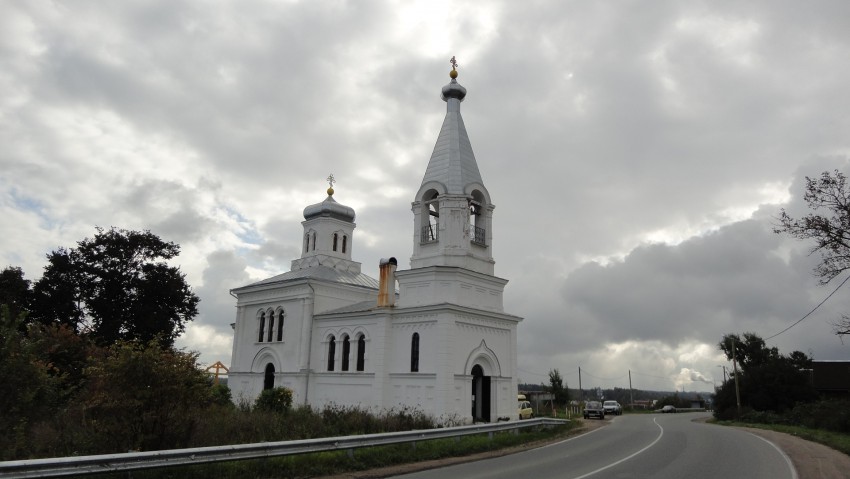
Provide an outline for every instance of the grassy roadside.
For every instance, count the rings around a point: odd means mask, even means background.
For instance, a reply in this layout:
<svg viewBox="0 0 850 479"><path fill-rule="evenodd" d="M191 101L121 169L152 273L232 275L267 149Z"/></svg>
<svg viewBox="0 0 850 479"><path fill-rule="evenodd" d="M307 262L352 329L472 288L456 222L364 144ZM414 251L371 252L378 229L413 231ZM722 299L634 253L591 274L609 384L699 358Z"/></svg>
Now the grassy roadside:
<svg viewBox="0 0 850 479"><path fill-rule="evenodd" d="M415 462L443 459L514 448L573 435L581 430L581 421L574 421L567 425L536 430L507 431L493 434L492 439L486 434L377 447L255 460L239 461L133 472L131 477L138 479L182 478L274 478L306 478L341 474ZM125 478L124 475L115 474L101 477Z"/></svg>
<svg viewBox="0 0 850 479"><path fill-rule="evenodd" d="M820 429L813 429L800 426L795 426L772 424L751 423L732 421L718 421L711 419L709 422L720 425L728 426L745 427L775 431L785 433L827 446L850 456L850 434L828 431Z"/></svg>

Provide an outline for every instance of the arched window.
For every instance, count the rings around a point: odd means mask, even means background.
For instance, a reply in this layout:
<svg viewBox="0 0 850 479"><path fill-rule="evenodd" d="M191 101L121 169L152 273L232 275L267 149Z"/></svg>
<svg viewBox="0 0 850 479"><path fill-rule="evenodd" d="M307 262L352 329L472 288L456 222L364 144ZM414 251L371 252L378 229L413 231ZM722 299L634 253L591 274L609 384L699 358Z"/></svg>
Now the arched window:
<svg viewBox="0 0 850 479"><path fill-rule="evenodd" d="M341 371L348 371L349 369L350 342L349 336L344 334L343 338L342 353L342 364Z"/></svg>
<svg viewBox="0 0 850 479"><path fill-rule="evenodd" d="M316 238L317 236L315 231L311 233L312 250L315 250L316 248Z"/></svg>
<svg viewBox="0 0 850 479"><path fill-rule="evenodd" d="M282 341L283 339L284 313L284 310L280 310L278 313L277 330L277 341Z"/></svg>
<svg viewBox="0 0 850 479"><path fill-rule="evenodd" d="M332 243L332 249L335 253L337 250L338 238L338 234L336 233L333 234Z"/></svg>
<svg viewBox="0 0 850 479"><path fill-rule="evenodd" d="M356 365L356 371L364 371L365 361L365 336L362 334L360 334L358 340L358 347Z"/></svg>
<svg viewBox="0 0 850 479"><path fill-rule="evenodd" d="M414 333L412 337L411 344L411 359L410 368L411 372L419 372L419 333Z"/></svg>
<svg viewBox="0 0 850 479"><path fill-rule="evenodd" d="M265 312L260 313L259 324L259 331L258 342L263 342L265 326Z"/></svg>
<svg viewBox="0 0 850 479"><path fill-rule="evenodd" d="M333 335L329 337L328 354L327 371L334 371L335 359L335 350L336 346L335 342L335 338Z"/></svg>
<svg viewBox="0 0 850 479"><path fill-rule="evenodd" d="M309 252L310 248L310 236L308 232L306 235L305 233L304 249L304 253Z"/></svg>
<svg viewBox="0 0 850 479"><path fill-rule="evenodd" d="M343 235L342 242L342 253L346 253L347 247L347 235Z"/></svg>
<svg viewBox="0 0 850 479"><path fill-rule="evenodd" d="M274 377L275 369L273 363L268 363L265 369L264 380L264 384L263 389L270 389L274 388Z"/></svg>
<svg viewBox="0 0 850 479"><path fill-rule="evenodd" d="M269 311L268 323L267 340L270 343L273 339L274 315L274 311Z"/></svg>

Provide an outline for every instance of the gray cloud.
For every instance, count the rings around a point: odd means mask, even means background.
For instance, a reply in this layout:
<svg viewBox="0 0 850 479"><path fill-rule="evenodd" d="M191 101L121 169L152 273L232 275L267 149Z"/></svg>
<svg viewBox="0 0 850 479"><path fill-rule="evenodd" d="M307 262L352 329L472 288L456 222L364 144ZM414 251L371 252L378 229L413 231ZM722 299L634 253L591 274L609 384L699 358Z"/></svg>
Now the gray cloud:
<svg viewBox="0 0 850 479"><path fill-rule="evenodd" d="M47 251L91 235L95 225L149 229L182 245L179 262L203 300L190 345L222 355L233 314L229 288L287 270L299 251L303 207L324 199L325 177L332 171L339 181L335 198L358 209L353 256L374 276L379 257L396 256L405 268L412 249L410 202L427 164L446 106L439 98L453 53L461 63L459 80L470 92L461 107L483 178L496 204L493 247L497 275L509 279L505 310L526 317L519 330L519 362L527 377L542 380L550 367L576 375L579 364L600 378L621 378L631 368L642 386L708 388L682 370L708 377L718 370L715 343L724 332L751 330L768 336L788 326L832 290L815 284L806 245L770 233L771 219L783 205L799 216L803 177L836 167L847 170L849 118L846 114L849 5L835 0L806 10L773 2L658 2L650 5L566 4L560 2L427 5L376 2L216 5L186 0L132 4L11 2L0 19L0 222L0 260L38 273ZM775 339L781 350L801 349L827 360L848 355L828 324L849 306L837 294L815 317Z"/></svg>

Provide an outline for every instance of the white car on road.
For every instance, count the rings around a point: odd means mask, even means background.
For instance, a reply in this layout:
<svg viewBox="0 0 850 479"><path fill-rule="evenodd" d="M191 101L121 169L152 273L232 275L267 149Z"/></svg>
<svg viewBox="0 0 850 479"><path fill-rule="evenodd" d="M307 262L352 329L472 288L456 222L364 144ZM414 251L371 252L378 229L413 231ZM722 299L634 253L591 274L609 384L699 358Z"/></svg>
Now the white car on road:
<svg viewBox="0 0 850 479"><path fill-rule="evenodd" d="M604 400L603 407L606 414L621 415L622 413L622 407L618 402L613 400L605 401Z"/></svg>

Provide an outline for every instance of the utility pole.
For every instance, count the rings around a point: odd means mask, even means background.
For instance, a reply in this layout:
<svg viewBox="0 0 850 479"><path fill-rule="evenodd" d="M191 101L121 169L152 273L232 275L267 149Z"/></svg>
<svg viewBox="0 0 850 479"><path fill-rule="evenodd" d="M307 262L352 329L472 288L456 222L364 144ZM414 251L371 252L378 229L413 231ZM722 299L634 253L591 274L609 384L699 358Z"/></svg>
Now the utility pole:
<svg viewBox="0 0 850 479"><path fill-rule="evenodd" d="M579 387L580 391L580 395L579 402L583 402L583 392L581 378L581 369L582 368L578 367Z"/></svg>
<svg viewBox="0 0 850 479"><path fill-rule="evenodd" d="M737 417L740 418L741 414L741 404L739 388L739 376L736 359L736 350L734 337L732 337L732 344L733 362L735 385L736 398L737 412Z"/></svg>
<svg viewBox="0 0 850 479"><path fill-rule="evenodd" d="M631 373L630 368L629 371L629 375L630 395L630 410L634 410L633 391L632 386Z"/></svg>

